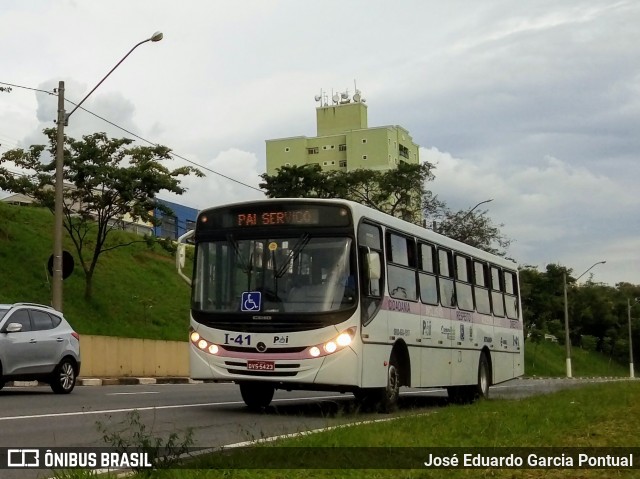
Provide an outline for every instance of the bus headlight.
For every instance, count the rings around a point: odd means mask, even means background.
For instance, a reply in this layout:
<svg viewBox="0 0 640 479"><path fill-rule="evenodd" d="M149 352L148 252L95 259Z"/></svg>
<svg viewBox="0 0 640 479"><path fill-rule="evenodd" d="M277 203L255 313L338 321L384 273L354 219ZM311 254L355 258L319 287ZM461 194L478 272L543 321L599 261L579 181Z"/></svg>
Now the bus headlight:
<svg viewBox="0 0 640 479"><path fill-rule="evenodd" d="M337 344L341 347L345 347L352 343L352 335L346 332L343 332L338 336L336 340Z"/></svg>
<svg viewBox="0 0 640 479"><path fill-rule="evenodd" d="M220 350L219 346L201 337L199 333L192 330L189 336L191 343L199 349L210 354L214 355L218 354L219 350Z"/></svg>
<svg viewBox="0 0 640 479"><path fill-rule="evenodd" d="M344 348L350 345L352 342L356 332L356 327L352 327L342 332L336 337L322 344L316 345L309 348L308 351L309 356L314 358L331 354Z"/></svg>
<svg viewBox="0 0 640 479"><path fill-rule="evenodd" d="M333 341L328 341L324 346L325 351L330 354L336 351L337 349L337 344Z"/></svg>

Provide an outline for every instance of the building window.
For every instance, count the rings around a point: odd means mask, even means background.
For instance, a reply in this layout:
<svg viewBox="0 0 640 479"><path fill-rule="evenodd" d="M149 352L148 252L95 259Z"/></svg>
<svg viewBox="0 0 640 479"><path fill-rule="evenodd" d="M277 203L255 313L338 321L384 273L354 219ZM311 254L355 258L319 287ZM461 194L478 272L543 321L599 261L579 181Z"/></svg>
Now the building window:
<svg viewBox="0 0 640 479"><path fill-rule="evenodd" d="M362 139L362 143L364 144L367 143L367 139Z"/></svg>
<svg viewBox="0 0 640 479"><path fill-rule="evenodd" d="M340 160L339 165L341 167L346 167L347 165L347 161L345 160Z"/></svg>
<svg viewBox="0 0 640 479"><path fill-rule="evenodd" d="M287 152L291 151L290 150L290 147L285 147L284 151Z"/></svg>
<svg viewBox="0 0 640 479"><path fill-rule="evenodd" d="M340 144L339 147L339 151L346 151L347 149L347 145L345 144Z"/></svg>
<svg viewBox="0 0 640 479"><path fill-rule="evenodd" d="M367 155L362 155L362 159L365 160L367 160Z"/></svg>
<svg viewBox="0 0 640 479"><path fill-rule="evenodd" d="M283 165L288 167L291 166L291 163L288 163L288 162Z"/></svg>
<svg viewBox="0 0 640 479"><path fill-rule="evenodd" d="M319 148L317 147L310 147L312 148L307 148L307 151L309 155L316 154L320 153L319 152Z"/></svg>
<svg viewBox="0 0 640 479"><path fill-rule="evenodd" d="M399 155L404 157L408 159L409 157L409 149L401 144L399 146Z"/></svg>
<svg viewBox="0 0 640 479"><path fill-rule="evenodd" d="M161 224L161 228L160 235L162 238L166 238L177 239L177 217L169 215L162 216Z"/></svg>

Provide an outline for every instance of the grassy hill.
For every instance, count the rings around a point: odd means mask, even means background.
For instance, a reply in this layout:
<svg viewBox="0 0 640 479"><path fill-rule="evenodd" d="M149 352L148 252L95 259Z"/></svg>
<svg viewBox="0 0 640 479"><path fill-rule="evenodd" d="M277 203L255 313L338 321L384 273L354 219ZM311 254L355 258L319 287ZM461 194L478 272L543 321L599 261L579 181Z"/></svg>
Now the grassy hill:
<svg viewBox="0 0 640 479"><path fill-rule="evenodd" d="M77 261L73 274L64 281L64 313L79 333L88 334L174 340L186 340L189 314L189 287L176 275L174 257L156 244L152 249L142 242L137 244L105 253L101 256L94 278L94 296L88 303L84 298L84 275ZM29 301L50 304L50 279L46 270L46 265L53 248L53 215L46 209L34 207L19 207L0 202L0 302ZM565 376L565 348L557 343L544 342L537 344L527 341L525 345L525 371L528 376ZM628 366L610 361L607 357L572 347L573 376L628 376ZM67 237L63 247L76 257L74 246ZM140 236L119 232L127 240L142 240Z"/></svg>
<svg viewBox="0 0 640 479"><path fill-rule="evenodd" d="M173 256L156 244L152 249L143 242L101 254L94 277L93 298L89 301L84 300L84 274L79 264L74 246L65 231L64 248L76 258L76 266L71 276L64 281L63 307L65 314L79 333L116 336L176 340L186 340L189 320L189 287L176 274ZM50 304L50 278L46 269L47 262L53 248L53 216L49 210L42 208L10 205L0 202L0 303L23 301ZM143 240L141 236L123 232L116 232L127 240Z"/></svg>
<svg viewBox="0 0 640 479"><path fill-rule="evenodd" d="M564 345L547 341L536 343L525 341L525 371L527 376L550 377L564 377L566 373L566 351ZM612 376L629 377L629 365L619 363L602 354L588 351L572 346L571 351L572 373L573 377Z"/></svg>

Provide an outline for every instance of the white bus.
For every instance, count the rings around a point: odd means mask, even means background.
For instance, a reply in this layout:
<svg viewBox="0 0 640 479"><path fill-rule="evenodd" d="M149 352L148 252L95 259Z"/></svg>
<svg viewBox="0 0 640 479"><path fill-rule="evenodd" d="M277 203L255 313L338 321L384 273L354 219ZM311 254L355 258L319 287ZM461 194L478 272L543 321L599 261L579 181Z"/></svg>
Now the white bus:
<svg viewBox="0 0 640 479"><path fill-rule="evenodd" d="M489 386L524 374L523 324L520 306L517 267L511 262L367 207L344 200L301 199L270 199L221 206L200 211L195 229L180 238L177 259L179 273L192 285L190 335L190 374L193 379L237 382L243 399L251 409L269 406L275 389L293 390L298 389L348 392L386 412L397 407L400 386L423 388L444 387L453 401L468 401L488 396ZM193 274L189 278L183 273L185 241L193 236L195 251Z"/></svg>

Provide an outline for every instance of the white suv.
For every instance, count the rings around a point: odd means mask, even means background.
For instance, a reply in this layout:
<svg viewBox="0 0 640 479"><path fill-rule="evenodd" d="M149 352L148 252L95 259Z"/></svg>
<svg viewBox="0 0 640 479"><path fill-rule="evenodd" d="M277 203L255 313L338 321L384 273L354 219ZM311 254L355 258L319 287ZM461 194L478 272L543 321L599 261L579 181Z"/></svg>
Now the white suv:
<svg viewBox="0 0 640 479"><path fill-rule="evenodd" d="M26 381L36 380L47 383L55 393L64 394L70 393L74 389L81 365L79 342L79 336L71 327L60 312L48 306L31 303L16 303L14 304L0 304L0 389L9 381L21 380Z"/></svg>

